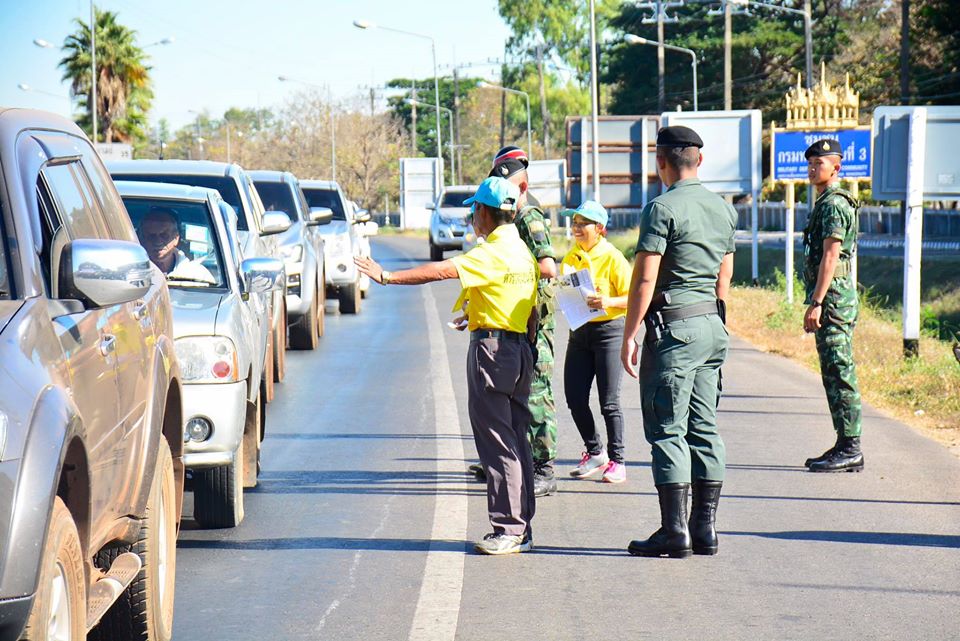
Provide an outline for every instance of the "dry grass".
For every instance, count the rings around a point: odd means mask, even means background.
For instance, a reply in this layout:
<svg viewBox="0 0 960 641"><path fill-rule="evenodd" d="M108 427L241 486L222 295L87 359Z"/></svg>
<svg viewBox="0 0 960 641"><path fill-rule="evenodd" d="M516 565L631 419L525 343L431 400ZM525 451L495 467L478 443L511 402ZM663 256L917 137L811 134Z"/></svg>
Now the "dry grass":
<svg viewBox="0 0 960 641"><path fill-rule="evenodd" d="M890 319L888 313L867 307L862 312L855 335L854 348L861 391L865 401L928 434L960 456L960 368L953 355L949 343L931 338L921 338L921 355L920 359L904 360L902 356L902 333L898 323ZM734 287L731 295L729 322L732 331L762 350L795 359L814 371L819 371L814 339L802 331L803 304L786 305L782 292L773 289Z"/></svg>

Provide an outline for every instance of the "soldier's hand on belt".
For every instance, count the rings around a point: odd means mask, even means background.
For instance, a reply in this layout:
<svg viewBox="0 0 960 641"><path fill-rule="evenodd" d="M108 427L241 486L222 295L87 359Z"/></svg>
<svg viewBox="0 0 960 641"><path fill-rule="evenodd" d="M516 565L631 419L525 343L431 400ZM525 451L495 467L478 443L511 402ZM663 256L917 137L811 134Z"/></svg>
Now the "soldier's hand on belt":
<svg viewBox="0 0 960 641"><path fill-rule="evenodd" d="M818 304L810 304L807 309L804 316L804 330L808 333L813 333L820 329L821 325L822 306Z"/></svg>

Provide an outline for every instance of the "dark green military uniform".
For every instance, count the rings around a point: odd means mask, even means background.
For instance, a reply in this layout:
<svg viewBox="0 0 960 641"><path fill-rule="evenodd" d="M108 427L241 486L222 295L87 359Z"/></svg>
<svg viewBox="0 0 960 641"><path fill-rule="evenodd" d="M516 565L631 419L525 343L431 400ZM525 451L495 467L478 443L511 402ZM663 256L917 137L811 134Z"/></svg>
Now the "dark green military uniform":
<svg viewBox="0 0 960 641"><path fill-rule="evenodd" d="M655 309L662 312L677 312L697 306L715 311L664 323L653 331L649 323L640 363L641 399L645 435L652 448L652 467L655 485L688 484L697 480L723 481L725 458L724 444L717 430L716 412L718 403L720 369L726 357L729 337L722 321L716 312L716 285L722 258L735 250L734 241L737 213L721 197L709 191L696 179L685 179L672 184L667 191L650 202L641 213L637 251L662 254L654 299Z"/></svg>
<svg viewBox="0 0 960 641"><path fill-rule="evenodd" d="M834 428L839 437L859 437L861 433L862 414L861 400L853 357L852 339L859 308L856 286L852 279L850 262L856 248L858 202L836 183L827 187L817 199L813 212L804 231L804 265L803 274L807 304L812 303L823 253L824 239L835 238L841 242L840 258L825 298L822 302L821 326L815 335L823 382Z"/></svg>
<svg viewBox="0 0 960 641"><path fill-rule="evenodd" d="M529 434L534 462L541 464L553 461L557 454L557 428L554 399L551 382L554 365L555 302L553 286L542 278L538 288L538 306L539 320L536 338L537 360L529 398L529 406L532 417ZM544 258L556 259L544 214L537 206L523 207L514 220L520 236L538 262Z"/></svg>

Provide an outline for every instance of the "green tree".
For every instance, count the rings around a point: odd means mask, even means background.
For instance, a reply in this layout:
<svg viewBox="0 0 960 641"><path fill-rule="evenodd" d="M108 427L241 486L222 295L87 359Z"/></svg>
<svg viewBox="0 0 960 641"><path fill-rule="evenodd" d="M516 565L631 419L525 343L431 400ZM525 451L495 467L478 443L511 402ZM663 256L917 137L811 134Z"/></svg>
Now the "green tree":
<svg viewBox="0 0 960 641"><path fill-rule="evenodd" d="M913 104L957 104L960 99L960 16L956 0L914 0L912 8L911 54L913 71Z"/></svg>
<svg viewBox="0 0 960 641"><path fill-rule="evenodd" d="M96 30L96 86L97 92L96 109L99 133L104 141L141 143L147 140L147 116L153 96L145 53L136 44L136 32L118 22L115 12L95 10ZM89 24L78 18L74 20L77 30L67 37L62 48L65 55L58 65L63 71L63 80L70 82L72 93L85 113L79 116L77 124L92 134L91 101L91 38Z"/></svg>

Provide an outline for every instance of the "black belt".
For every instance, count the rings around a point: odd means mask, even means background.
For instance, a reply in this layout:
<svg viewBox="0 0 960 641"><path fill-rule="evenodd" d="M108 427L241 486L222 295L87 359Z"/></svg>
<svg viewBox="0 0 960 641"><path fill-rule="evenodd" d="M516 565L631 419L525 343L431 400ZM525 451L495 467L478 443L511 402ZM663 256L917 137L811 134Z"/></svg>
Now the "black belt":
<svg viewBox="0 0 960 641"><path fill-rule="evenodd" d="M714 314L719 314L719 308L718 301L709 301L707 302L697 303L671 310L660 310L650 312L644 319L648 332L653 332L654 336L658 336L665 327L671 323L689 318Z"/></svg>
<svg viewBox="0 0 960 641"><path fill-rule="evenodd" d="M471 331L470 338L471 342L491 338L519 342L526 342L526 334L500 329L478 329Z"/></svg>

